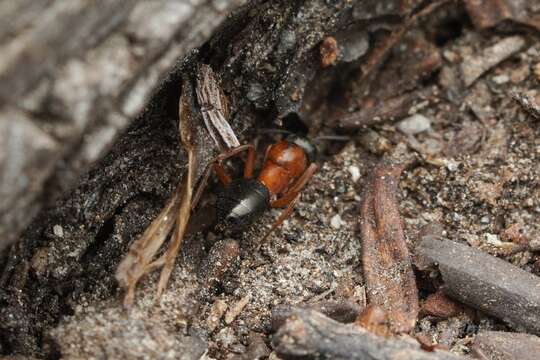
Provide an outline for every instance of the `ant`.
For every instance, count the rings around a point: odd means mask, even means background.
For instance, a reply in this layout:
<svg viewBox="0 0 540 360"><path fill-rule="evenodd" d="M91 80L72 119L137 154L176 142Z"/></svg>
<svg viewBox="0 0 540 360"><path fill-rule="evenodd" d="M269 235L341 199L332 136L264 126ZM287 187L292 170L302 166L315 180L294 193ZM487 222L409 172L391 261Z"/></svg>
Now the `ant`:
<svg viewBox="0 0 540 360"><path fill-rule="evenodd" d="M216 208L218 224L233 231L239 231L251 224L270 208L286 208L281 214L264 237L263 240L269 235L291 214L302 189L318 169L315 159L317 154L317 149L308 139L297 135L291 134L284 139L272 144L267 147L262 167L258 176L254 178L253 174L255 159L255 149L253 144L241 145L219 155L208 167L194 198L193 208L201 197L204 185L208 180L212 169L224 187L217 197ZM243 173L243 178L232 179L223 166L223 161L245 151L247 152Z"/></svg>

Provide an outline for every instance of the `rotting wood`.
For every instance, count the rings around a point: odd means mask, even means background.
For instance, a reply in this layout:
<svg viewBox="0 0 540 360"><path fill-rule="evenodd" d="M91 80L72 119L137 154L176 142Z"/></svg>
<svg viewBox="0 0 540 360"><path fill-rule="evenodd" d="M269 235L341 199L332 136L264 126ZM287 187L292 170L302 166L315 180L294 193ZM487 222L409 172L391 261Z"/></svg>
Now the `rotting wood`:
<svg viewBox="0 0 540 360"><path fill-rule="evenodd" d="M272 344L278 356L284 359L308 358L317 359L339 359L362 360L366 359L379 360L395 360L399 359L418 360L456 360L462 358L447 352L442 351L428 352L420 349L420 345L414 340L409 341L389 339L377 336L353 324L341 324L313 310L298 310L293 312L273 337Z"/></svg>
<svg viewBox="0 0 540 360"><path fill-rule="evenodd" d="M373 170L373 174L367 185L361 205L360 216L360 227L362 239L362 267L365 280L369 304L381 306L387 313L391 329L396 332L408 332L413 329L416 322L419 309L418 300L418 292L402 227L397 200L397 194L399 177L403 169L400 165L386 164L380 164Z"/></svg>
<svg viewBox="0 0 540 360"><path fill-rule="evenodd" d="M0 152L5 155L0 161L0 251L18 239L21 233L42 207L53 206L58 198L71 189L95 161L99 160L145 106L158 85L179 59L204 42L221 23L229 12L245 1L241 0L223 0L217 8L213 0L193 1L133 1L111 0L90 3L86 0L50 1L19 0L0 3L0 104Z"/></svg>
<svg viewBox="0 0 540 360"><path fill-rule="evenodd" d="M474 248L462 244L432 236L426 236L421 241L416 250L418 258L418 265L424 267L436 264L443 278L445 293L451 297L470 306L501 319L517 329L525 329L531 333L540 334L540 278L517 267L503 260L494 257Z"/></svg>

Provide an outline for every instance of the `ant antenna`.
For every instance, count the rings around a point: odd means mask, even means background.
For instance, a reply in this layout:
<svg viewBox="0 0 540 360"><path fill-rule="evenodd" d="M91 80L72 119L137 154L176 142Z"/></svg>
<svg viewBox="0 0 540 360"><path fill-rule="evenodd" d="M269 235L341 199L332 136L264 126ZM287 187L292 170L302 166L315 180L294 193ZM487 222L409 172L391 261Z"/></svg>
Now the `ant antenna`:
<svg viewBox="0 0 540 360"><path fill-rule="evenodd" d="M348 141L352 139L352 137L350 136L342 135L344 136L338 135L324 135L316 137L311 141Z"/></svg>
<svg viewBox="0 0 540 360"><path fill-rule="evenodd" d="M311 140L315 142L320 141L348 141L352 139L352 137L351 136L341 135L323 135L315 137ZM294 133L290 131L284 129L268 128L260 128L258 133L270 133L281 134L294 135Z"/></svg>
<svg viewBox="0 0 540 360"><path fill-rule="evenodd" d="M292 132L287 130L274 128L261 128L259 129L258 129L260 133L269 133L286 134L293 134Z"/></svg>

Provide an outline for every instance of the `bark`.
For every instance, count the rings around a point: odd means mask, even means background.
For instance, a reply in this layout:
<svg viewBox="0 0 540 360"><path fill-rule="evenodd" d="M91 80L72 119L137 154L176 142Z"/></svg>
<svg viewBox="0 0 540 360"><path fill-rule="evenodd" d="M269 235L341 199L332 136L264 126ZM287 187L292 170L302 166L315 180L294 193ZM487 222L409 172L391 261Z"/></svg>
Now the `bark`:
<svg viewBox="0 0 540 360"><path fill-rule="evenodd" d="M42 205L51 205L56 197L72 186L80 174L105 151L115 138L142 109L159 80L179 59L208 38L212 30L220 24L228 12L241 4L241 0L220 1L218 5L208 0L187 2L174 0L146 1L109 0L91 3L83 0L68 1L23 1L3 2L0 9L0 154L0 251L17 239L20 233L29 223Z"/></svg>
<svg viewBox="0 0 540 360"><path fill-rule="evenodd" d="M229 101L231 125L243 141L252 134L256 125L268 119L281 119L292 113L303 114L304 98L309 98L312 105L322 101L333 87L320 84L331 84L358 66L367 50L364 36L381 29L383 35L401 23L417 2L389 0L384 10L374 1L333 1L317 0L301 2L256 0L247 4L228 17L205 44L177 63L160 84L143 111L102 160L80 180L76 188L53 208L43 212L11 249L0 279L0 353L20 353L41 356L51 355L52 348L47 333L63 316L71 314L76 302L111 298L116 295L116 282L113 274L132 241L137 238L155 216L184 175L186 156L178 147L178 103L181 81L193 85L198 64L208 63L220 77L222 86ZM202 3L176 28L168 42L160 43L154 53L139 65L145 68L137 77L129 76L103 83L109 73L100 73L94 78L95 64L91 60L115 64L116 42L128 41L114 32L102 44L108 44L114 53L90 51L86 63L74 59L62 68L67 73L81 67L95 82L85 82L80 86L74 77L45 88L49 97L62 90L70 104L84 103L79 107L60 106L68 123L57 123L60 128L76 129L79 139L84 128L97 121L109 122L136 114L145 102L145 82L153 82L168 64L181 59L190 46L199 42L222 16L210 3ZM334 36L344 48L351 49L362 39L362 47L352 55L337 57L336 63L323 71L320 67L320 42L327 36ZM137 32L138 21L124 29L133 36L147 35L148 31ZM215 153L214 145L209 141L202 160L209 160ZM120 61L117 69L125 67L126 61ZM342 36L363 33L364 37ZM100 93L99 101L91 96ZM17 89L23 95L25 86ZM134 59L128 50L127 59ZM309 96L312 89L318 96ZM28 119L34 126L38 121ZM44 101L50 105L57 102Z"/></svg>

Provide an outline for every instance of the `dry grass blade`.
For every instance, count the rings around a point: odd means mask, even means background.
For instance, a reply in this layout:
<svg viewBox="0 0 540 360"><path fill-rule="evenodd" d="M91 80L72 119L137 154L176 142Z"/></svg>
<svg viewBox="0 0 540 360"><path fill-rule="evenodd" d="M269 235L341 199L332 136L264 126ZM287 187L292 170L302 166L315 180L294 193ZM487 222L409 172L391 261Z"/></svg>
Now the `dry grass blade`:
<svg viewBox="0 0 540 360"><path fill-rule="evenodd" d="M140 278L150 271L149 266L150 262L157 252L174 226L175 214L177 213L179 204L179 191L176 189L167 204L160 213L147 228L140 238L137 239L131 246L128 253L118 266L116 273L116 277L122 287L126 288L126 294L124 300L124 306L128 307L133 303L135 288Z"/></svg>
<svg viewBox="0 0 540 360"><path fill-rule="evenodd" d="M159 298L164 291L174 264L174 260L180 247L189 220L193 188L193 181L196 163L192 136L190 110L184 95L186 91L182 91L179 103L179 131L182 144L187 153L188 161L188 168L183 180L171 196L165 207L145 231L131 246L128 253L117 268L116 277L120 284L127 289L124 301L124 306L129 307L133 302L135 288L141 277L159 267L163 267L158 286L157 297ZM163 255L154 261L153 259L174 226L174 230L169 246Z"/></svg>
<svg viewBox="0 0 540 360"><path fill-rule="evenodd" d="M172 270L176 256L179 250L190 218L193 189L194 175L196 167L196 161L190 123L187 117L189 110L188 106L185 102L183 97L181 97L179 107L180 123L179 121L181 139L188 156L188 168L181 187L180 204L177 214L175 227L169 247L160 259L155 262L156 266L163 266L158 285L157 295L158 299L162 294L166 286Z"/></svg>
<svg viewBox="0 0 540 360"><path fill-rule="evenodd" d="M402 228L396 196L398 180L403 168L397 165L378 165L375 169L362 201L361 211L362 259L363 270L370 305L377 305L386 310L391 330L397 333L408 332L414 328L419 310L417 289L413 272L409 253Z"/></svg>
<svg viewBox="0 0 540 360"><path fill-rule="evenodd" d="M205 124L209 132L217 146L222 151L241 146L235 134L227 120L228 114L227 101L222 91L219 86L215 76L211 68L207 65L201 65L198 76L196 89L197 97Z"/></svg>

